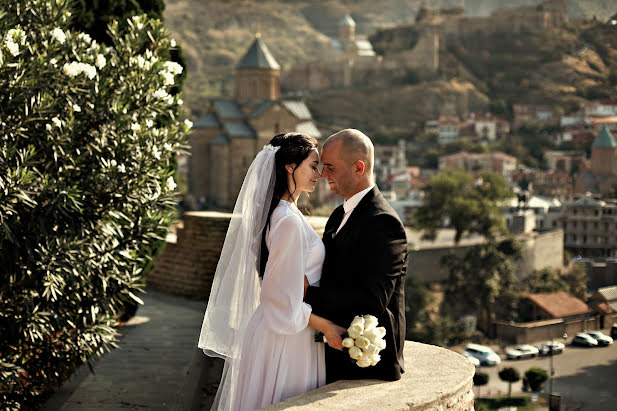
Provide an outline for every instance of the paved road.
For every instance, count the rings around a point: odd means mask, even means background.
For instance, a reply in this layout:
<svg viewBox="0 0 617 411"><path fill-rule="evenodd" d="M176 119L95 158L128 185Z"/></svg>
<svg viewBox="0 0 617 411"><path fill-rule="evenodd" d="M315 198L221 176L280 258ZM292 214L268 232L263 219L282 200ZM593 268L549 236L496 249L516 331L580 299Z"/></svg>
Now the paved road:
<svg viewBox="0 0 617 411"><path fill-rule="evenodd" d="M587 348L568 345L564 353L554 356L553 365L555 372L553 383L553 392L559 392L562 396L562 403L565 403L567 410L583 410L612 411L617 409L617 342L607 347ZM548 372L550 365L550 357L539 357L534 359L516 360L502 360L501 364L496 367L482 367L478 370L489 374L489 384L481 388L481 396L507 393L508 384L500 380L498 376L499 370L505 367L517 368L522 376L526 370L535 366L545 368ZM522 382L512 384L512 393L520 393L522 388ZM544 386L548 390L548 382Z"/></svg>
<svg viewBox="0 0 617 411"><path fill-rule="evenodd" d="M90 373L87 367L81 367L75 374L43 407L44 411L61 411L146 410L184 410L199 409L201 393L199 387L203 380L204 361L206 357L196 346L206 303L169 296L150 291L143 298L145 305L140 308L128 326L121 328L120 348L104 355L94 366L95 374Z"/></svg>

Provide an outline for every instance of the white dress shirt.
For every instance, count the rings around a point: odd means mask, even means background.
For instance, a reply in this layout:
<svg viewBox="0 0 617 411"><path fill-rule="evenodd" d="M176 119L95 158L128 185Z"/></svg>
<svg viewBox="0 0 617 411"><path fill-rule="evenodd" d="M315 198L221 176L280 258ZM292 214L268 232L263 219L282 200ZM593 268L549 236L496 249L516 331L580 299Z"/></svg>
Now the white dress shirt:
<svg viewBox="0 0 617 411"><path fill-rule="evenodd" d="M375 183L369 187L355 194L347 200L345 200L343 206L345 213L343 218L336 232L336 235L345 224L349 218L349 217L355 208L368 192L372 190L375 185Z"/></svg>

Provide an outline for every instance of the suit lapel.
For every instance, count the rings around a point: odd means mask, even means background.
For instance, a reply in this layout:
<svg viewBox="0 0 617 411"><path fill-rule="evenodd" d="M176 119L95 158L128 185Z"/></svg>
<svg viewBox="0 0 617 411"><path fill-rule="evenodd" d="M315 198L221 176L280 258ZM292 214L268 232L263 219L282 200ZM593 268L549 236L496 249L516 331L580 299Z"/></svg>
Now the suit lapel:
<svg viewBox="0 0 617 411"><path fill-rule="evenodd" d="M342 234L345 231L351 230L351 228L363 217L364 213L370 204L376 196L380 193L376 185L362 198L362 199L351 213L348 219L337 235L338 236ZM340 223L342 221L342 216L334 230L335 233Z"/></svg>

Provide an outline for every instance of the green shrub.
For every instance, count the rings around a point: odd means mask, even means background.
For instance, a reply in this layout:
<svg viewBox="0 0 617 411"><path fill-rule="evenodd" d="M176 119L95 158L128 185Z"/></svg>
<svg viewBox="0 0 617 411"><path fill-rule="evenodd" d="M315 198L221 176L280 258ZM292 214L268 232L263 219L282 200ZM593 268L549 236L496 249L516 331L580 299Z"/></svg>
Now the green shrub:
<svg viewBox="0 0 617 411"><path fill-rule="evenodd" d="M486 398L476 399L475 404L475 410L496 410L508 406L508 405L520 408L528 407L531 403L531 398L527 395L522 395L520 396L514 396L510 398L506 397Z"/></svg>
<svg viewBox="0 0 617 411"><path fill-rule="evenodd" d="M102 46L85 34L69 31L70 17L67 0L19 0L4 3L0 16L0 227L0 401L4 409L31 408L67 378L77 365L115 344L117 319L125 302L139 301L152 255L163 240L174 213L174 200L176 157L184 145L191 122L179 122L181 96L168 94L181 68L164 60L172 45L160 21L140 16L130 18L124 31L114 22L108 27L114 46Z"/></svg>
<svg viewBox="0 0 617 411"><path fill-rule="evenodd" d="M529 384L530 389L535 392L541 391L544 381L545 383L548 379L548 373L544 369L537 367L532 367L525 372L525 376Z"/></svg>

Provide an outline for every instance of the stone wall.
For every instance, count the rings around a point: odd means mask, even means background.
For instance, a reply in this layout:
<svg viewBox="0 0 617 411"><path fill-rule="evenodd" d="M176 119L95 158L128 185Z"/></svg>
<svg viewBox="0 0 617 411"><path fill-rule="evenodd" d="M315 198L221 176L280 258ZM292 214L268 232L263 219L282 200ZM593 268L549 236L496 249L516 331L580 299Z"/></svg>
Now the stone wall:
<svg viewBox="0 0 617 411"><path fill-rule="evenodd" d="M220 253L231 218L231 214L212 212L186 212L184 218L184 227L178 229L175 242L168 240L166 248L160 256L156 258L154 270L147 276L147 283L148 287L168 294L207 300L218 261Z"/></svg>
<svg viewBox="0 0 617 411"><path fill-rule="evenodd" d="M615 321L617 321L617 314L606 315L604 319L604 324L601 324L601 316L597 316L590 318L564 321L563 319L548 320L525 323L508 323L498 321L494 322L496 336L506 342L512 344L522 344L537 343L553 339L562 340L562 336L566 333L568 342L578 333L588 330L596 330L608 327Z"/></svg>
<svg viewBox="0 0 617 411"><path fill-rule="evenodd" d="M559 229L540 233L536 232L522 234L516 237L522 246L522 257L517 263L517 274L518 278L524 278L533 273L534 270L538 270L546 267L559 268L563 266L563 231ZM444 281L448 279L448 271L441 266L440 262L442 257L452 254L461 257L472 247L464 244L463 246L453 246L422 248L415 250L410 250L408 271L408 275L413 276L425 283Z"/></svg>

